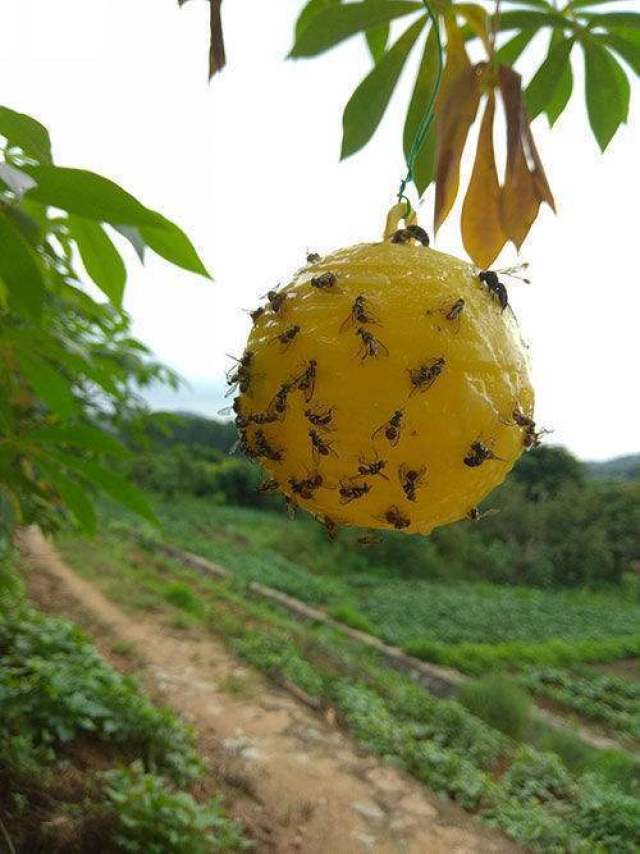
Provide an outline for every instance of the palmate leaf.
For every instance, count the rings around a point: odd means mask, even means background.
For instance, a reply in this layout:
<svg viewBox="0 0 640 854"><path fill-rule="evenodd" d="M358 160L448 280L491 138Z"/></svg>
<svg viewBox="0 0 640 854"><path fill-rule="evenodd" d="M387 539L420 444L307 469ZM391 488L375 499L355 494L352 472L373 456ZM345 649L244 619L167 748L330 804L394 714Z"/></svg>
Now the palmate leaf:
<svg viewBox="0 0 640 854"><path fill-rule="evenodd" d="M409 54L426 23L426 18L421 18L412 25L385 54L355 90L345 108L343 116L343 134L341 159L348 157L364 146L369 140L379 125Z"/></svg>
<svg viewBox="0 0 640 854"><path fill-rule="evenodd" d="M32 429L24 435L24 442L29 443L34 443L38 445L51 445L58 447L64 445L116 456L127 456L130 452L115 437L101 429L92 426L88 424L75 424L67 426L43 426Z"/></svg>
<svg viewBox="0 0 640 854"><path fill-rule="evenodd" d="M145 207L130 194L113 182L95 173L84 170L52 166L25 167L25 171L36 181L37 186L27 194L27 198L95 221L139 226L158 224L159 215Z"/></svg>
<svg viewBox="0 0 640 854"><path fill-rule="evenodd" d="M522 31L513 37L496 51L496 60L498 64L513 65L517 60L529 44L537 32L537 28L531 28Z"/></svg>
<svg viewBox="0 0 640 854"><path fill-rule="evenodd" d="M592 37L604 45L608 46L624 60L633 70L638 75L640 75L640 32L631 31L622 35L613 32L601 35L594 33Z"/></svg>
<svg viewBox="0 0 640 854"><path fill-rule="evenodd" d="M537 29L544 27L554 27L564 29L569 28L573 28L573 23L552 9L543 10L524 10L517 9L513 10L502 11L497 20L497 31Z"/></svg>
<svg viewBox="0 0 640 854"><path fill-rule="evenodd" d="M77 410L77 404L73 395L70 383L62 373L38 355L21 348L16 354L22 371L36 394L47 406L54 413L63 419L72 415Z"/></svg>
<svg viewBox="0 0 640 854"><path fill-rule="evenodd" d="M640 12L621 12L601 13L591 13L581 12L581 17L588 22L591 28L602 27L611 30L640 30Z"/></svg>
<svg viewBox="0 0 640 854"><path fill-rule="evenodd" d="M157 523L156 517L146 497L119 474L92 461L84 460L72 455L57 451L47 454L50 459L69 470L78 474L92 486L102 491L118 503L153 523Z"/></svg>
<svg viewBox="0 0 640 854"><path fill-rule="evenodd" d="M585 92L589 122L600 149L604 151L613 137L621 123L627 120L630 92L629 82L622 68L610 52L597 41L585 38L581 42L585 60Z"/></svg>
<svg viewBox="0 0 640 854"><path fill-rule="evenodd" d="M507 129L507 162L502 197L502 225L507 236L519 249L537 215L541 202L546 201L555 211L555 205L530 129L525 109L520 76L512 69L502 65L499 70L499 83L505 110Z"/></svg>
<svg viewBox="0 0 640 854"><path fill-rule="evenodd" d="M405 158L408 158L427 105L432 95L436 81L438 61L436 35L432 26L426 40L404 126L403 143ZM422 196L429 185L435 177L437 136L436 131L436 122L433 122L420 150L418 151L414 169L413 179L419 196Z"/></svg>
<svg viewBox="0 0 640 854"><path fill-rule="evenodd" d="M124 227L136 228L140 239L162 257L179 267L204 276L210 277L190 240L179 227L158 213L144 206L130 194L112 181L90 171L51 166L24 167L26 171L38 184L26 194L25 199L62 209L73 215L98 223L108 223L120 229ZM99 280L95 282L102 288L104 283L118 297L119 287L115 269L112 263L111 280L107 282L103 271L97 271ZM100 239L96 229L91 229L94 244L101 242L101 257L104 263L107 252L106 243ZM88 226L83 233L85 248L89 243ZM94 256L93 268L96 272L96 260ZM124 235L131 241L131 233ZM81 227L77 219L76 226Z"/></svg>
<svg viewBox="0 0 640 854"><path fill-rule="evenodd" d="M127 273L125 265L117 249L100 224L82 217L71 215L68 221L70 231L77 244L79 252L87 273L114 305L120 307L126 283Z"/></svg>
<svg viewBox="0 0 640 854"><path fill-rule="evenodd" d="M468 63L455 77L452 83L446 89L438 110L438 146L435 207L434 214L434 230L438 230L450 211L456 199L459 185L460 162L469 131L475 119L479 104L481 92L479 78L474 68Z"/></svg>
<svg viewBox="0 0 640 854"><path fill-rule="evenodd" d="M15 146L21 149L27 155L35 160L45 164L52 163L51 143L48 131L42 124L30 116L10 109L4 106L0 106L0 134L6 138L11 146Z"/></svg>
<svg viewBox="0 0 640 854"><path fill-rule="evenodd" d="M340 5L341 0L309 0L303 8L298 17L295 24L294 37L297 39L313 17L321 11L333 7Z"/></svg>
<svg viewBox="0 0 640 854"><path fill-rule="evenodd" d="M570 64L570 55L574 42L574 38L565 38L561 33L553 32L551 38L549 50L544 61L535 74L525 92L525 101L529 118L532 120L545 110L556 94L556 89L561 85L563 76L566 66Z"/></svg>
<svg viewBox="0 0 640 854"><path fill-rule="evenodd" d="M495 108L495 95L491 91L488 96L485 110L480 129L474 166L461 213L461 228L463 243L468 254L479 267L486 270L497 257L508 238L503 229L501 207L501 190L496 167L493 142L493 131Z"/></svg>
<svg viewBox="0 0 640 854"><path fill-rule="evenodd" d="M390 32L390 25L387 23L370 29L365 32L365 36L368 48L374 62L377 63L383 56L387 46Z"/></svg>
<svg viewBox="0 0 640 854"><path fill-rule="evenodd" d="M156 214L157 224L140 226L138 231L141 238L147 246L166 260L179 267L207 278L212 277L205 267L193 245L185 233L176 225L159 214Z"/></svg>
<svg viewBox="0 0 640 854"><path fill-rule="evenodd" d="M45 290L43 275L37 258L12 218L0 209L0 278L8 289L10 302L33 317L38 317L41 311Z"/></svg>
<svg viewBox="0 0 640 854"><path fill-rule="evenodd" d="M551 128L553 126L566 107L570 99L573 89L573 74L570 60L568 59L561 69L555 86L553 95L547 102L544 110Z"/></svg>
<svg viewBox="0 0 640 854"><path fill-rule="evenodd" d="M38 461L39 466L47 476L49 481L59 495L69 511L73 514L79 527L87 533L93 535L97 529L97 520L95 508L90 496L84 488L69 476L50 458L45 458Z"/></svg>
<svg viewBox="0 0 640 854"><path fill-rule="evenodd" d="M292 58L314 56L331 48L354 35L416 11L424 10L423 3L411 0L365 0L344 5L333 6L314 14L296 37L295 42L289 54Z"/></svg>

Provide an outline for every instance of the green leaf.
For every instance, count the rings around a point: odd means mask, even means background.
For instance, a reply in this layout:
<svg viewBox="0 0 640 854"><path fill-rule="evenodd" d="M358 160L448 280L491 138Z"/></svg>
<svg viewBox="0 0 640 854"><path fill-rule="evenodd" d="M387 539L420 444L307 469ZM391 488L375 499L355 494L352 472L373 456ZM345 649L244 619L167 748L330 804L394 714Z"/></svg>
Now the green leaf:
<svg viewBox="0 0 640 854"><path fill-rule="evenodd" d="M608 29L640 29L640 13L634 12L613 12L609 13L581 13L581 17L588 21L591 28L598 26Z"/></svg>
<svg viewBox="0 0 640 854"><path fill-rule="evenodd" d="M324 52L357 33L367 30L413 12L424 10L422 3L405 0L364 0L345 5L333 6L315 14L296 37L295 43L289 55L291 57L309 57Z"/></svg>
<svg viewBox="0 0 640 854"><path fill-rule="evenodd" d="M531 41L533 37L537 32L537 28L532 28L523 31L517 34L496 51L496 61L500 64L511 66L515 63Z"/></svg>
<svg viewBox="0 0 640 854"><path fill-rule="evenodd" d="M371 29L367 30L365 34L366 41L371 55L375 64L381 59L385 52L389 37L390 31L390 25L387 23Z"/></svg>
<svg viewBox="0 0 640 854"><path fill-rule="evenodd" d="M48 164L52 162L51 143L47 129L39 122L28 115L14 111L7 107L0 106L0 134L5 137L12 146L16 146L33 159Z"/></svg>
<svg viewBox="0 0 640 854"><path fill-rule="evenodd" d="M532 10L518 10L501 11L498 21L497 31L502 31L515 29L522 30L534 28L539 29L543 27L559 27L564 29L572 26L571 21L563 17L553 10L545 12Z"/></svg>
<svg viewBox="0 0 640 854"><path fill-rule="evenodd" d="M186 234L176 225L157 213L158 223L152 226L140 226L139 231L142 238L146 245L166 260L188 271L210 278L211 277Z"/></svg>
<svg viewBox="0 0 640 854"><path fill-rule="evenodd" d="M95 486L98 487L118 503L152 522L157 522L155 515L145 496L120 475L93 462L64 457L68 466L80 473ZM62 459L58 453L57 458Z"/></svg>
<svg viewBox="0 0 640 854"><path fill-rule="evenodd" d="M531 120L535 119L544 110L555 94L558 85L565 66L570 64L570 55L574 42L572 38L568 39L560 35L556 38L554 33L551 39L548 54L529 84L525 92L525 101L528 113Z"/></svg>
<svg viewBox="0 0 640 854"><path fill-rule="evenodd" d="M432 96L436 80L438 63L437 46L434 30L432 26L427 38L407 114L404 128L403 143L404 153L407 160L426 108ZM435 156L436 141L435 122L433 122L429 132L426 137L416 159L414 170L414 180L419 196L422 196L435 176Z"/></svg>
<svg viewBox="0 0 640 854"><path fill-rule="evenodd" d="M512 4L518 5L529 6L545 9L554 9L553 5L545 0L507 0Z"/></svg>
<svg viewBox="0 0 640 854"><path fill-rule="evenodd" d="M76 410L76 403L71 390L71 385L61 372L53 367L45 360L34 354L21 349L16 354L22 371L36 394L47 406L51 411L63 418L69 417Z"/></svg>
<svg viewBox="0 0 640 854"><path fill-rule="evenodd" d="M360 149L369 141L380 122L394 90L409 53L425 25L425 18L421 18L412 25L385 54L380 61L356 88L345 108L343 116L343 134L341 159L348 157Z"/></svg>
<svg viewBox="0 0 640 854"><path fill-rule="evenodd" d="M570 99L573 88L573 74L570 60L567 61L560 72L558 81L553 96L546 104L545 111L550 127L553 127L555 123L566 107Z"/></svg>
<svg viewBox="0 0 640 854"><path fill-rule="evenodd" d="M25 439L29 442L58 445L65 444L94 451L98 453L105 453L124 457L130 453L116 438L104 430L84 424L79 424L72 426L64 427L60 426L54 427L38 427L25 434Z"/></svg>
<svg viewBox="0 0 640 854"><path fill-rule="evenodd" d="M605 150L621 123L625 122L627 117L630 93L629 83L625 73L609 51L593 40L584 39L582 43L585 59L585 92L590 125L601 150Z"/></svg>
<svg viewBox="0 0 640 854"><path fill-rule="evenodd" d="M295 24L295 39L297 39L313 17L319 12L331 7L340 5L341 0L309 0L300 13Z"/></svg>
<svg viewBox="0 0 640 854"><path fill-rule="evenodd" d="M79 526L90 534L95 534L97 526L97 520L94 505L87 493L80 485L65 474L56 466L45 460L40 460L39 465L48 476L51 483L59 494L67 507L75 517Z"/></svg>
<svg viewBox="0 0 640 854"><path fill-rule="evenodd" d="M90 277L115 306L121 307L127 276L126 267L117 249L100 224L82 217L71 215L68 220L70 231L75 240L83 263Z"/></svg>
<svg viewBox="0 0 640 854"><path fill-rule="evenodd" d="M37 318L41 311L45 290L45 284L36 256L16 225L4 212L0 210L0 277L9 291L11 302L32 316Z"/></svg>
<svg viewBox="0 0 640 854"><path fill-rule="evenodd" d="M632 40L627 37L613 33L600 36L594 33L593 37L601 41L617 53L633 70L638 75L640 75L640 39Z"/></svg>
<svg viewBox="0 0 640 854"><path fill-rule="evenodd" d="M48 166L24 167L24 170L36 180L38 186L28 193L26 197L46 205L50 205L94 221L130 225L157 225L162 219L158 214L146 208L131 195L116 184L108 179L89 171L71 168Z"/></svg>
<svg viewBox="0 0 640 854"><path fill-rule="evenodd" d="M578 9L590 6L600 5L604 5L613 2L618 3L622 0L572 0L570 6L574 9Z"/></svg>

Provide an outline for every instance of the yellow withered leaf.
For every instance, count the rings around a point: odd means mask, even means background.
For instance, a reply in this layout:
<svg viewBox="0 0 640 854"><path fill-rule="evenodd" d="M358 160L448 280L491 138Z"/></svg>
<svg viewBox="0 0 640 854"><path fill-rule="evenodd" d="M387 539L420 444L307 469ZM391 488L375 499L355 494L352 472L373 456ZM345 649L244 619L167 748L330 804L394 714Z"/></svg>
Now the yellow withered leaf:
<svg viewBox="0 0 640 854"><path fill-rule="evenodd" d="M503 229L501 213L501 189L497 173L493 141L493 130L495 110L495 96L493 90L489 94L479 134L476 155L473 170L461 213L461 229L464 246L471 259L483 269L487 269L497 257L508 239Z"/></svg>
<svg viewBox="0 0 640 854"><path fill-rule="evenodd" d="M445 100L441 101L439 112L438 135L438 149L434 219L435 232L445 220L455 201L458 191L459 184L460 162L469 131L477 113L481 92L478 74L475 68L470 65L462 69L450 86Z"/></svg>
<svg viewBox="0 0 640 854"><path fill-rule="evenodd" d="M519 249L537 216L540 204L544 200L555 210L554 202L531 132L524 104L520 76L510 68L501 65L499 72L499 82L505 109L507 129L507 160L505 180L502 196L502 225L507 236Z"/></svg>

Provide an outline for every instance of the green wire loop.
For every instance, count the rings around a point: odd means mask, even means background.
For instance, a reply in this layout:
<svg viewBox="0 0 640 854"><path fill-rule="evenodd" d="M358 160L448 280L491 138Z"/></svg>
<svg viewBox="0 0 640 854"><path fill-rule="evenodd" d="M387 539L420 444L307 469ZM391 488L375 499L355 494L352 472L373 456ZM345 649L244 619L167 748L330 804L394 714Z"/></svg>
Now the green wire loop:
<svg viewBox="0 0 640 854"><path fill-rule="evenodd" d="M411 205L405 193L407 186L413 179L416 159L433 121L435 104L441 85L443 70L443 52L438 20L427 0L422 0L434 30L436 40L437 56L437 73L433 90L423 118L419 126L412 146L406 160L408 172L402 180L397 195L399 201L405 200L408 206L408 214L411 210Z"/></svg>

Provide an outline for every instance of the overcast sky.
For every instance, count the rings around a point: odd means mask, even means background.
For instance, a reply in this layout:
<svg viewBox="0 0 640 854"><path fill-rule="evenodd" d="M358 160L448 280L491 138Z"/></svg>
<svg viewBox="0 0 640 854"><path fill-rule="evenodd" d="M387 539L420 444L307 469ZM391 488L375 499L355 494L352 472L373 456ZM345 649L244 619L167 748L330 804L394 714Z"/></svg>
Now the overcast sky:
<svg viewBox="0 0 640 854"><path fill-rule="evenodd" d="M164 360L190 381L193 389L176 397L162 391L152 397L154 405L216 414L227 353L240 353L249 323L242 309L255 307L259 296L298 267L308 249L325 252L351 243L378 239L403 170L400 138L411 65L372 145L344 163L339 163L342 107L370 64L358 37L316 60L285 61L300 0L229 0L222 5L229 67L207 85L207 5L195 0L180 10L174 0L2 0L1 103L35 115L50 128L57 163L93 169L114 179L187 229L215 277L214 283L178 272L153 257L142 269L131 252L127 306L133 317L135 332ZM580 58L574 57L576 84L569 108L551 132L542 117L533 126L558 207L557 217L546 208L522 249L535 284L511 288L511 299L531 348L539 423L554 430L553 439L582 457L596 459L640 451L638 376L640 363L639 178L640 127L639 86L634 90L629 121L602 157L586 123ZM455 210L434 244L445 252L462 253ZM530 45L531 63L544 55L546 38ZM422 209L422 223L430 229L432 197L428 193ZM516 255L510 250L499 263L511 263Z"/></svg>

